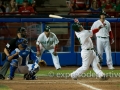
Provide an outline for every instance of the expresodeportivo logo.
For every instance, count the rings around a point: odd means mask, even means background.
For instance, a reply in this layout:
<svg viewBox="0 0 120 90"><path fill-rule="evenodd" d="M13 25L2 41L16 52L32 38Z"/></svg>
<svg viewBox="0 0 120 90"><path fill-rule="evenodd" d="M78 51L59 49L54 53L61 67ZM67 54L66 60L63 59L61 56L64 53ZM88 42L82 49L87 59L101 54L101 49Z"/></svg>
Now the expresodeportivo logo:
<svg viewBox="0 0 120 90"><path fill-rule="evenodd" d="M52 71L51 70L48 74L49 77L53 77L64 78L70 77L70 74L72 73L60 73L62 72L58 73L60 72L56 73ZM83 77L81 78L88 77L93 77L98 78L98 74L97 76L94 72L89 71L89 72L81 74L82 75L76 75L79 77ZM116 73L113 71L105 73L106 76L113 77L120 77L120 73ZM78 73L77 72L77 74L78 74Z"/></svg>

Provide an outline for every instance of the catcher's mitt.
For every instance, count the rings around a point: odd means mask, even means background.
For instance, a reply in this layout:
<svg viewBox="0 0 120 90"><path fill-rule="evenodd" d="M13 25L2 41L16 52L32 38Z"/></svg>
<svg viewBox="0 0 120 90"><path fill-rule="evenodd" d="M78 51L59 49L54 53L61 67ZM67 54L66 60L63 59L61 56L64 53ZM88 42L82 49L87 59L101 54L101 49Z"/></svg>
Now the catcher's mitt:
<svg viewBox="0 0 120 90"><path fill-rule="evenodd" d="M47 65L47 63L43 60L39 60L41 61L37 64L41 67L46 67Z"/></svg>

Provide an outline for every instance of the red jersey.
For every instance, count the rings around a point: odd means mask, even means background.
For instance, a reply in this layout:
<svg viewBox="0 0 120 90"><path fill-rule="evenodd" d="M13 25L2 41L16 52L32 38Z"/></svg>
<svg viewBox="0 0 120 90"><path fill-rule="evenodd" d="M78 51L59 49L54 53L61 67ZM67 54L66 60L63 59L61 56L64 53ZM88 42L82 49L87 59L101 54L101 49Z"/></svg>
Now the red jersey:
<svg viewBox="0 0 120 90"><path fill-rule="evenodd" d="M23 6L19 8L19 12L22 13L34 13L34 10L32 6L29 6L25 7ZM28 15L30 14L26 14L24 15Z"/></svg>
<svg viewBox="0 0 120 90"><path fill-rule="evenodd" d="M84 7L85 3L85 1L83 0L74 0L74 1L78 7Z"/></svg>

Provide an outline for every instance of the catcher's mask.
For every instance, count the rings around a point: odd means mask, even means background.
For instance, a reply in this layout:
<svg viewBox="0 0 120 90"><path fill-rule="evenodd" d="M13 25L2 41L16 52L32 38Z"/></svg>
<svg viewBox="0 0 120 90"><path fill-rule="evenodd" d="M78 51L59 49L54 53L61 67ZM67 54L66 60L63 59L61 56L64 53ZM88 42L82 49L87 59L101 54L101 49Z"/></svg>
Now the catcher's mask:
<svg viewBox="0 0 120 90"><path fill-rule="evenodd" d="M72 29L77 32L81 30L78 29L83 26L79 23L75 23L73 24L72 25Z"/></svg>
<svg viewBox="0 0 120 90"><path fill-rule="evenodd" d="M17 33L21 33L21 35L24 39L26 36L26 29L24 27L20 27L19 29L18 27Z"/></svg>
<svg viewBox="0 0 120 90"><path fill-rule="evenodd" d="M16 45L18 46L20 43L24 49L27 48L28 42L25 38L20 38L22 39L18 39Z"/></svg>
<svg viewBox="0 0 120 90"><path fill-rule="evenodd" d="M48 26L46 26L44 30L45 32L49 32L50 31L50 27Z"/></svg>

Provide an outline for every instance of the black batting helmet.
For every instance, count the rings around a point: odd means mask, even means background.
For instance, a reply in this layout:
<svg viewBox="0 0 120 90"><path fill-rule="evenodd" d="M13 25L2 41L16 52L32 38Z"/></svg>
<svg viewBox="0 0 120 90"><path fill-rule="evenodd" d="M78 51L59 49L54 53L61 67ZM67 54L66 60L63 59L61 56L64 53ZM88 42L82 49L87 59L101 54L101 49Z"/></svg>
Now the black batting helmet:
<svg viewBox="0 0 120 90"><path fill-rule="evenodd" d="M49 32L50 31L50 27L48 26L46 26L44 30L45 32Z"/></svg>
<svg viewBox="0 0 120 90"><path fill-rule="evenodd" d="M79 28L83 26L79 23L75 23L73 24L72 25L72 29L75 31L80 31Z"/></svg>

